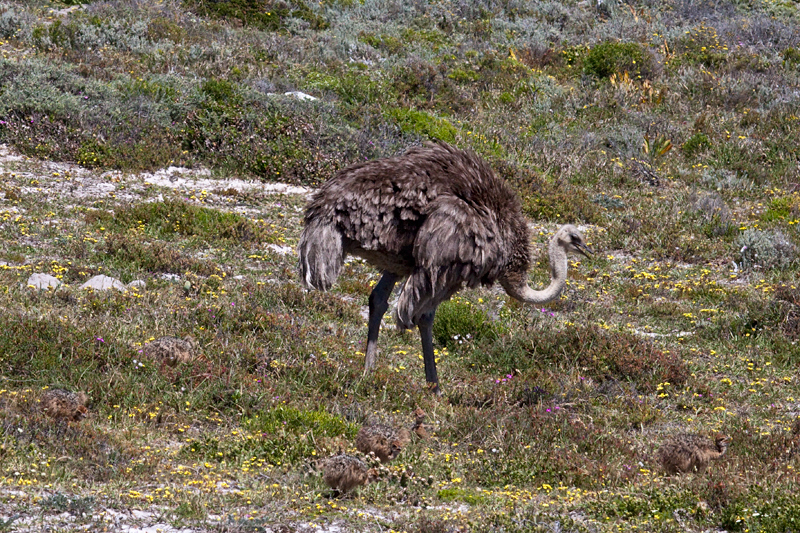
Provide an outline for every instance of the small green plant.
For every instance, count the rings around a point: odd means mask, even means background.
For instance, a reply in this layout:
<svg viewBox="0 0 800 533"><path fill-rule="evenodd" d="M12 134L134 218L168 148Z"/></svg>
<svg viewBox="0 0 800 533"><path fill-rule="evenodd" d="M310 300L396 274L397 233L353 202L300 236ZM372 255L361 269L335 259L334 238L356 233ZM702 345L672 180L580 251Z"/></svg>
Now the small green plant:
<svg viewBox="0 0 800 533"><path fill-rule="evenodd" d="M162 238L173 236L196 237L207 241L227 240L243 243L275 242L266 226L234 213L224 213L217 210L201 207L182 201L166 200L168 201L144 203L120 209L113 215L99 211L90 212L87 216L87 221L106 227L138 232L155 237Z"/></svg>
<svg viewBox="0 0 800 533"><path fill-rule="evenodd" d="M654 61L647 51L643 49L641 45L632 42L624 43L608 41L593 46L584 60L584 72L601 79L608 78L613 74L628 72L631 79L646 79L652 75Z"/></svg>
<svg viewBox="0 0 800 533"><path fill-rule="evenodd" d="M642 152L652 160L655 161L661 158L673 148L671 140L662 135L652 140L646 136L642 146Z"/></svg>
<svg viewBox="0 0 800 533"><path fill-rule="evenodd" d="M760 268L765 269L774 268L783 269L788 267L796 258L796 247L780 230L768 231L753 229L747 229L735 239L734 246L739 256L741 268L746 269Z"/></svg>
<svg viewBox="0 0 800 533"><path fill-rule="evenodd" d="M184 0L185 4L202 16L211 16L217 18L238 20L243 24L270 31L275 31L284 29L288 18L297 18L308 22L312 29L319 30L327 28L329 24L325 18L314 12L303 0L294 0L287 2L268 0Z"/></svg>
<svg viewBox="0 0 800 533"><path fill-rule="evenodd" d="M433 327L434 338L440 345L453 348L466 342L495 338L498 334L499 326L481 309L476 307L470 303L459 299L455 299L444 302L438 307Z"/></svg>
<svg viewBox="0 0 800 533"><path fill-rule="evenodd" d="M215 102L223 104L237 105L241 103L241 99L234 84L224 79L211 79L204 82L200 88L201 92L206 95Z"/></svg>
<svg viewBox="0 0 800 533"><path fill-rule="evenodd" d="M679 62L691 64L701 64L711 67L718 67L724 63L727 59L728 53L728 47L720 41L719 36L716 29L703 23L701 25L694 28L678 39L672 47L679 56Z"/></svg>
<svg viewBox="0 0 800 533"><path fill-rule="evenodd" d="M800 67L800 50L793 48L788 48L782 51L782 56L784 61L784 65L788 68L796 68Z"/></svg>
<svg viewBox="0 0 800 533"><path fill-rule="evenodd" d="M626 204L620 197L607 195L606 193L600 193L591 198L592 203L597 204L606 209L622 209L626 208Z"/></svg>
<svg viewBox="0 0 800 533"><path fill-rule="evenodd" d="M735 229L735 227L732 222L730 211L719 193L713 192L712 193L704 194L699 197L694 197L692 203L694 209L702 218L702 230L705 235L710 238L714 238L722 236L730 236Z"/></svg>
<svg viewBox="0 0 800 533"><path fill-rule="evenodd" d="M396 121L403 131L411 132L428 137L428 138L442 140L446 142L454 142L458 130L447 119L437 117L424 111L420 111L415 109L405 109L399 108L390 111L389 116Z"/></svg>
<svg viewBox="0 0 800 533"><path fill-rule="evenodd" d="M384 34L376 35L371 33L361 32L358 37L358 40L382 51L392 54L398 54L403 48L403 42L398 38L388 34Z"/></svg>
<svg viewBox="0 0 800 533"><path fill-rule="evenodd" d="M57 493L44 499L40 502L40 506L45 510L50 510L58 512L67 512L73 515L78 516L89 515L95 507L95 499L91 497L68 496L61 493Z"/></svg>
<svg viewBox="0 0 800 533"><path fill-rule="evenodd" d="M437 492L437 496L441 501L450 502L454 501L463 502L469 505L478 505L486 501L485 496L459 488L445 488L447 489L442 489Z"/></svg>
<svg viewBox="0 0 800 533"><path fill-rule="evenodd" d="M711 141L705 133L699 132L691 136L681 147L682 152L688 157L693 157L705 151L711 147Z"/></svg>
<svg viewBox="0 0 800 533"><path fill-rule="evenodd" d="M784 197L776 198L771 201L769 206L765 212L761 215L761 221L768 222L779 220L788 220L799 215L800 205L795 205L796 201L794 197L788 196Z"/></svg>

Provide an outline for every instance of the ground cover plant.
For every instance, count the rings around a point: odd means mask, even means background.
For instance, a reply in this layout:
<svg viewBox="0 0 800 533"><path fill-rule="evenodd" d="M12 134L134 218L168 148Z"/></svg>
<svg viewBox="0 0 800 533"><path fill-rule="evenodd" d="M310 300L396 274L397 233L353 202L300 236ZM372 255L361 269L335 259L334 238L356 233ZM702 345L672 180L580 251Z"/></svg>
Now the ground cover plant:
<svg viewBox="0 0 800 533"><path fill-rule="evenodd" d="M797 282L800 211L800 32L797 3L788 2L470 2L162 0L0 1L0 530L117 530L124 526L226 531L792 531L800 529L797 503L800 433L800 287ZM330 293L306 293L296 281L295 253L306 192L349 163L395 154L433 137L476 151L517 191L534 228L532 286L549 279L545 244L561 223L577 223L598 253L572 265L564 296L542 309L522 307L495 287L463 292L440 307L434 331L443 398L427 394L417 334L383 328L376 372L362 376L367 297L379 274L362 261L351 261ZM419 406L429 439L414 438L377 478L348 498L334 498L318 473L317 460L340 451L354 452L354 436L367 420L410 426ZM661 443L678 432L730 435L729 451L703 474L664 476L654 458ZM54 422L38 406L42 391L57 386L89 394L88 419ZM157 337L192 335L200 348L194 360L171 368L146 357L146 345ZM79 285L98 274L145 284L122 291L83 291ZM45 291L26 286L31 273L49 273L63 283Z"/></svg>

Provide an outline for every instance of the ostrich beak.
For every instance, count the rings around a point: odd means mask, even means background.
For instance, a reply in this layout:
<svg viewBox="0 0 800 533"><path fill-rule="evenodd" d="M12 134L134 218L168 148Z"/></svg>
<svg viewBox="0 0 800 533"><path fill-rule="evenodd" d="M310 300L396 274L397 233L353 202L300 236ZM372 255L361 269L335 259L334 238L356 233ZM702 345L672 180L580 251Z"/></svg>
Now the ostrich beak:
<svg viewBox="0 0 800 533"><path fill-rule="evenodd" d="M578 252L588 258L594 253L592 249L587 245L583 243L578 243L574 246L576 246Z"/></svg>

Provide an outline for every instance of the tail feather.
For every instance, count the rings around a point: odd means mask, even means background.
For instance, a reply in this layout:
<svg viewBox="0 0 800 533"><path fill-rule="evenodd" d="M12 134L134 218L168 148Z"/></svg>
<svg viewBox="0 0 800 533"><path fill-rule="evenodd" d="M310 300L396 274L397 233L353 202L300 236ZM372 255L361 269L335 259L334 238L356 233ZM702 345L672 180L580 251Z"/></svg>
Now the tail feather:
<svg viewBox="0 0 800 533"><path fill-rule="evenodd" d="M334 224L315 219L308 221L301 235L298 245L298 253L299 257L298 268L299 277L303 286L309 289L328 290L339 276L343 263L344 257L342 236Z"/></svg>

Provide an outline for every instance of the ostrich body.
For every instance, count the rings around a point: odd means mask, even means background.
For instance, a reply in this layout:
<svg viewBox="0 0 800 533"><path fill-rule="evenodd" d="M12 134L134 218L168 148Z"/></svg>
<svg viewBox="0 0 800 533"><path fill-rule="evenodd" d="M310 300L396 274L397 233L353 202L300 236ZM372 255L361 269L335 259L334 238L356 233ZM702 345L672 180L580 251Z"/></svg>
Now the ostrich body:
<svg viewBox="0 0 800 533"><path fill-rule="evenodd" d="M408 429L404 428L396 428L379 424L363 426L359 431L356 437L356 448L364 454L374 453L381 463L385 463L390 461L397 457L402 450L410 441L410 433Z"/></svg>
<svg viewBox="0 0 800 533"><path fill-rule="evenodd" d="M691 434L679 434L659 448L657 459L667 474L687 473L695 471L703 473L706 469L710 460L720 459L726 452L729 441L729 437L722 435L717 435L713 441L703 436Z"/></svg>
<svg viewBox="0 0 800 533"><path fill-rule="evenodd" d="M168 336L161 337L147 344L144 349L146 354L150 357L167 365L173 367L181 363L187 363L193 360L197 345L193 336L188 335L182 339L176 337Z"/></svg>
<svg viewBox="0 0 800 533"><path fill-rule="evenodd" d="M402 427L394 427L382 424L367 424L360 429L356 437L356 449L367 455L373 453L382 463L386 463L396 458L400 453L411 441L411 432L415 433L420 439L425 439L429 436L423 425L426 414L420 407L414 411L415 422L409 429Z"/></svg>
<svg viewBox="0 0 800 533"><path fill-rule="evenodd" d="M323 474L323 479L326 484L341 494L346 493L355 487L360 486L377 479L377 470L368 468L364 462L352 455L340 454L326 458L321 463Z"/></svg>
<svg viewBox="0 0 800 533"><path fill-rule="evenodd" d="M308 204L305 215L305 226L298 245L300 278L305 287L328 290L339 276L346 253L361 257L382 271L382 276L370 295L365 371L369 371L375 362L379 329L391 292L398 281L405 278L395 311L396 324L403 330L417 325L420 331L426 379L433 391L439 392L432 340L432 326L437 306L463 287L489 286L498 281L510 296L525 303L540 304L558 297L566 281L568 252L591 253L579 231L573 226L562 226L549 245L552 280L547 288L538 292L527 285L527 277L530 261L529 230L517 196L480 156L440 142L411 149L401 156L360 163L342 170L320 187Z"/></svg>

